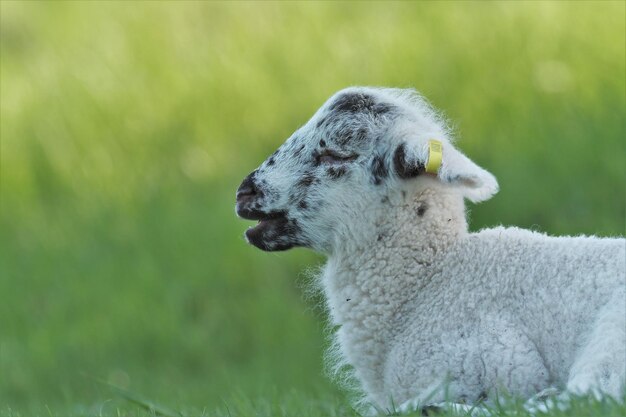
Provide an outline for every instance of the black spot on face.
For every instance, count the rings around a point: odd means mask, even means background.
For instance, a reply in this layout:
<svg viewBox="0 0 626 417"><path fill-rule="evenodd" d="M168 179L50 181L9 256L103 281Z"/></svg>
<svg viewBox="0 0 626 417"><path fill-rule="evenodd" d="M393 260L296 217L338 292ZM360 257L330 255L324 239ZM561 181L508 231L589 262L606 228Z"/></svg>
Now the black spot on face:
<svg viewBox="0 0 626 417"><path fill-rule="evenodd" d="M343 145L347 144L351 141L352 133L351 129L345 129L345 128L339 130L335 132L334 139L338 144Z"/></svg>
<svg viewBox="0 0 626 417"><path fill-rule="evenodd" d="M294 151L294 155L299 155L305 147L305 145L302 145L299 147Z"/></svg>
<svg viewBox="0 0 626 417"><path fill-rule="evenodd" d="M338 179L347 173L346 167L342 166L337 166L339 167L329 167L326 171L327 175L332 179Z"/></svg>
<svg viewBox="0 0 626 417"><path fill-rule="evenodd" d="M326 143L324 139L323 139L319 141L319 146L323 148L324 147L326 147Z"/></svg>
<svg viewBox="0 0 626 417"><path fill-rule="evenodd" d="M315 179L315 177L311 174L306 172L298 182L296 186L296 187L301 188L306 188L310 186L314 183Z"/></svg>
<svg viewBox="0 0 626 417"><path fill-rule="evenodd" d="M388 170L383 155L377 155L372 159L371 169L373 177L373 181L375 185L380 185L384 179L388 176Z"/></svg>
<svg viewBox="0 0 626 417"><path fill-rule="evenodd" d="M358 129L357 129L354 134L354 139L356 139L356 141L363 142L368 136L368 131L366 128L362 127Z"/></svg>
<svg viewBox="0 0 626 417"><path fill-rule="evenodd" d="M426 204L424 203L422 203L418 208L417 206L416 212L419 217L422 217L425 213L428 208Z"/></svg>
<svg viewBox="0 0 626 417"><path fill-rule="evenodd" d="M335 139L339 144L344 145L351 143L361 143L365 141L369 136L369 132L367 128L363 127L357 128L357 129L347 126L341 128L337 130L335 135Z"/></svg>
<svg viewBox="0 0 626 417"><path fill-rule="evenodd" d="M267 162L267 165L270 166L274 165L275 164L275 160L274 157L270 157Z"/></svg>
<svg viewBox="0 0 626 417"><path fill-rule="evenodd" d="M423 173L425 169L424 164L418 161L414 163L409 163L406 159L406 151L405 146L407 146L403 143L395 150L393 161L396 174L401 178L406 179L415 177Z"/></svg>
<svg viewBox="0 0 626 417"><path fill-rule="evenodd" d="M298 207L303 210L306 210L308 208L308 204L306 200L302 200L298 203Z"/></svg>
<svg viewBox="0 0 626 417"><path fill-rule="evenodd" d="M336 132L335 139L339 144L344 145L351 142L353 138L353 136L354 130L350 128L342 128Z"/></svg>
<svg viewBox="0 0 626 417"><path fill-rule="evenodd" d="M319 128L326 123L327 120L326 117L324 117L318 121L316 125L317 128Z"/></svg>

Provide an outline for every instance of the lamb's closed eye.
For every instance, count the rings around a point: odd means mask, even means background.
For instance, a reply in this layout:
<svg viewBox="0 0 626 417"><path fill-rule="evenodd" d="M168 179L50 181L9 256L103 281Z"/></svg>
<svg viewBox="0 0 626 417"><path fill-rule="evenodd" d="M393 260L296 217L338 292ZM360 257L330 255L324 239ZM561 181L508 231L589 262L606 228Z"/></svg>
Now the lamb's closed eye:
<svg viewBox="0 0 626 417"><path fill-rule="evenodd" d="M317 155L316 160L318 164L334 165L347 163L353 161L357 159L358 155L352 154L346 155L330 150L324 150L323 152Z"/></svg>

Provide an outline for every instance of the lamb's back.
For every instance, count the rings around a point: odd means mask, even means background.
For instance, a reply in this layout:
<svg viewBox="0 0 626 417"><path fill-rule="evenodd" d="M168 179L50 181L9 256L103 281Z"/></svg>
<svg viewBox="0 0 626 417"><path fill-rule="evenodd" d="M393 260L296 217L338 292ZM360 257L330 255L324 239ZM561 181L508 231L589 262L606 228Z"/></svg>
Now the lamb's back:
<svg viewBox="0 0 626 417"><path fill-rule="evenodd" d="M598 315L600 309L609 303L615 293L623 292L626 285L626 241L622 238L601 238L589 236L555 237L523 229L498 227L469 235L466 244L459 247L463 258L480 266L480 285L494 296L488 309L501 312L512 318L536 345L548 368L557 380L564 380L576 352L584 341Z"/></svg>

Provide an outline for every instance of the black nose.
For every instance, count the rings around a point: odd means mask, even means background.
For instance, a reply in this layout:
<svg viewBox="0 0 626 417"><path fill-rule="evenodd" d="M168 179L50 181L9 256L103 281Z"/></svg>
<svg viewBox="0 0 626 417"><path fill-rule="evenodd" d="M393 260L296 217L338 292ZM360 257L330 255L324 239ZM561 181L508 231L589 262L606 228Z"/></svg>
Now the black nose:
<svg viewBox="0 0 626 417"><path fill-rule="evenodd" d="M257 187L254 181L254 176L255 178L256 170L254 172L247 176L243 181L237 190L236 197L238 201L252 198L260 195L260 192Z"/></svg>

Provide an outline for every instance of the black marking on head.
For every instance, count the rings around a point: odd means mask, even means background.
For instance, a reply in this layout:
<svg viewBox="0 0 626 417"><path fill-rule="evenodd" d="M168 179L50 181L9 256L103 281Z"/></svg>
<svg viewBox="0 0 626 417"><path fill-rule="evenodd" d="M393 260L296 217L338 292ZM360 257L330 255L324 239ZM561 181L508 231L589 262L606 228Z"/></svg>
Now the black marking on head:
<svg viewBox="0 0 626 417"><path fill-rule="evenodd" d="M353 130L348 128L343 128L336 132L335 140L341 145L344 145L351 142L353 134Z"/></svg>
<svg viewBox="0 0 626 417"><path fill-rule="evenodd" d="M340 95L329 108L330 111L337 112L360 113L364 113L366 112L376 116L383 115L392 111L394 106L388 103L383 103L377 102L375 98L368 94L357 92L348 92Z"/></svg>
<svg viewBox="0 0 626 417"><path fill-rule="evenodd" d="M347 171L345 166L341 166L335 167L332 166L328 168L326 172L328 176L332 179L338 179L345 175Z"/></svg>
<svg viewBox="0 0 626 417"><path fill-rule="evenodd" d="M383 115L389 113L393 111L394 107L393 105L386 103L377 103L372 109L372 113L376 115L377 116Z"/></svg>
<svg viewBox="0 0 626 417"><path fill-rule="evenodd" d="M428 207L426 203L422 203L416 208L416 212L419 217L422 217L425 213L427 211Z"/></svg>
<svg viewBox="0 0 626 417"><path fill-rule="evenodd" d="M369 110L376 104L375 100L369 95L362 93L349 92L340 95L329 108L330 111L355 113Z"/></svg>
<svg viewBox="0 0 626 417"><path fill-rule="evenodd" d="M301 145L299 148L294 151L294 155L299 155L305 147L305 145Z"/></svg>
<svg viewBox="0 0 626 417"><path fill-rule="evenodd" d="M374 185L380 185L384 179L388 177L388 170L384 158L385 157L381 155L377 155L373 158L371 166L373 178Z"/></svg>
<svg viewBox="0 0 626 417"><path fill-rule="evenodd" d="M385 204L389 204L390 200L389 200L388 196L384 196L381 200L381 203Z"/></svg>
<svg viewBox="0 0 626 417"><path fill-rule="evenodd" d="M306 200L302 199L298 204L298 207L303 210L306 210L308 208L308 204Z"/></svg>
<svg viewBox="0 0 626 417"><path fill-rule="evenodd" d="M361 127L354 132L354 139L355 139L360 142L363 142L368 136L368 129L364 128L366 127Z"/></svg>
<svg viewBox="0 0 626 417"><path fill-rule="evenodd" d="M295 186L298 188L306 188L310 186L314 183L315 179L313 175L309 173L305 173Z"/></svg>
<svg viewBox="0 0 626 417"><path fill-rule="evenodd" d="M324 117L318 121L316 125L316 128L319 128L326 123L327 120L326 117Z"/></svg>
<svg viewBox="0 0 626 417"><path fill-rule="evenodd" d="M398 146L398 147L394 153L393 163L396 174L401 178L406 179L415 177L423 173L425 170L424 164L417 160L414 164L410 164L406 159L405 142Z"/></svg>
<svg viewBox="0 0 626 417"><path fill-rule="evenodd" d="M322 153L320 151L316 150L314 150L313 153L313 165L315 166L319 166L321 163L321 157Z"/></svg>
<svg viewBox="0 0 626 417"><path fill-rule="evenodd" d="M324 147L326 147L326 141L323 139L322 138L319 142L319 146L323 148Z"/></svg>
<svg viewBox="0 0 626 417"><path fill-rule="evenodd" d="M362 127L355 129L347 126L342 128L337 131L335 139L339 144L343 145L356 142L361 143L365 141L369 137L369 133L368 128Z"/></svg>
<svg viewBox="0 0 626 417"><path fill-rule="evenodd" d="M270 157L267 162L267 165L270 166L274 165L275 161L274 157Z"/></svg>

